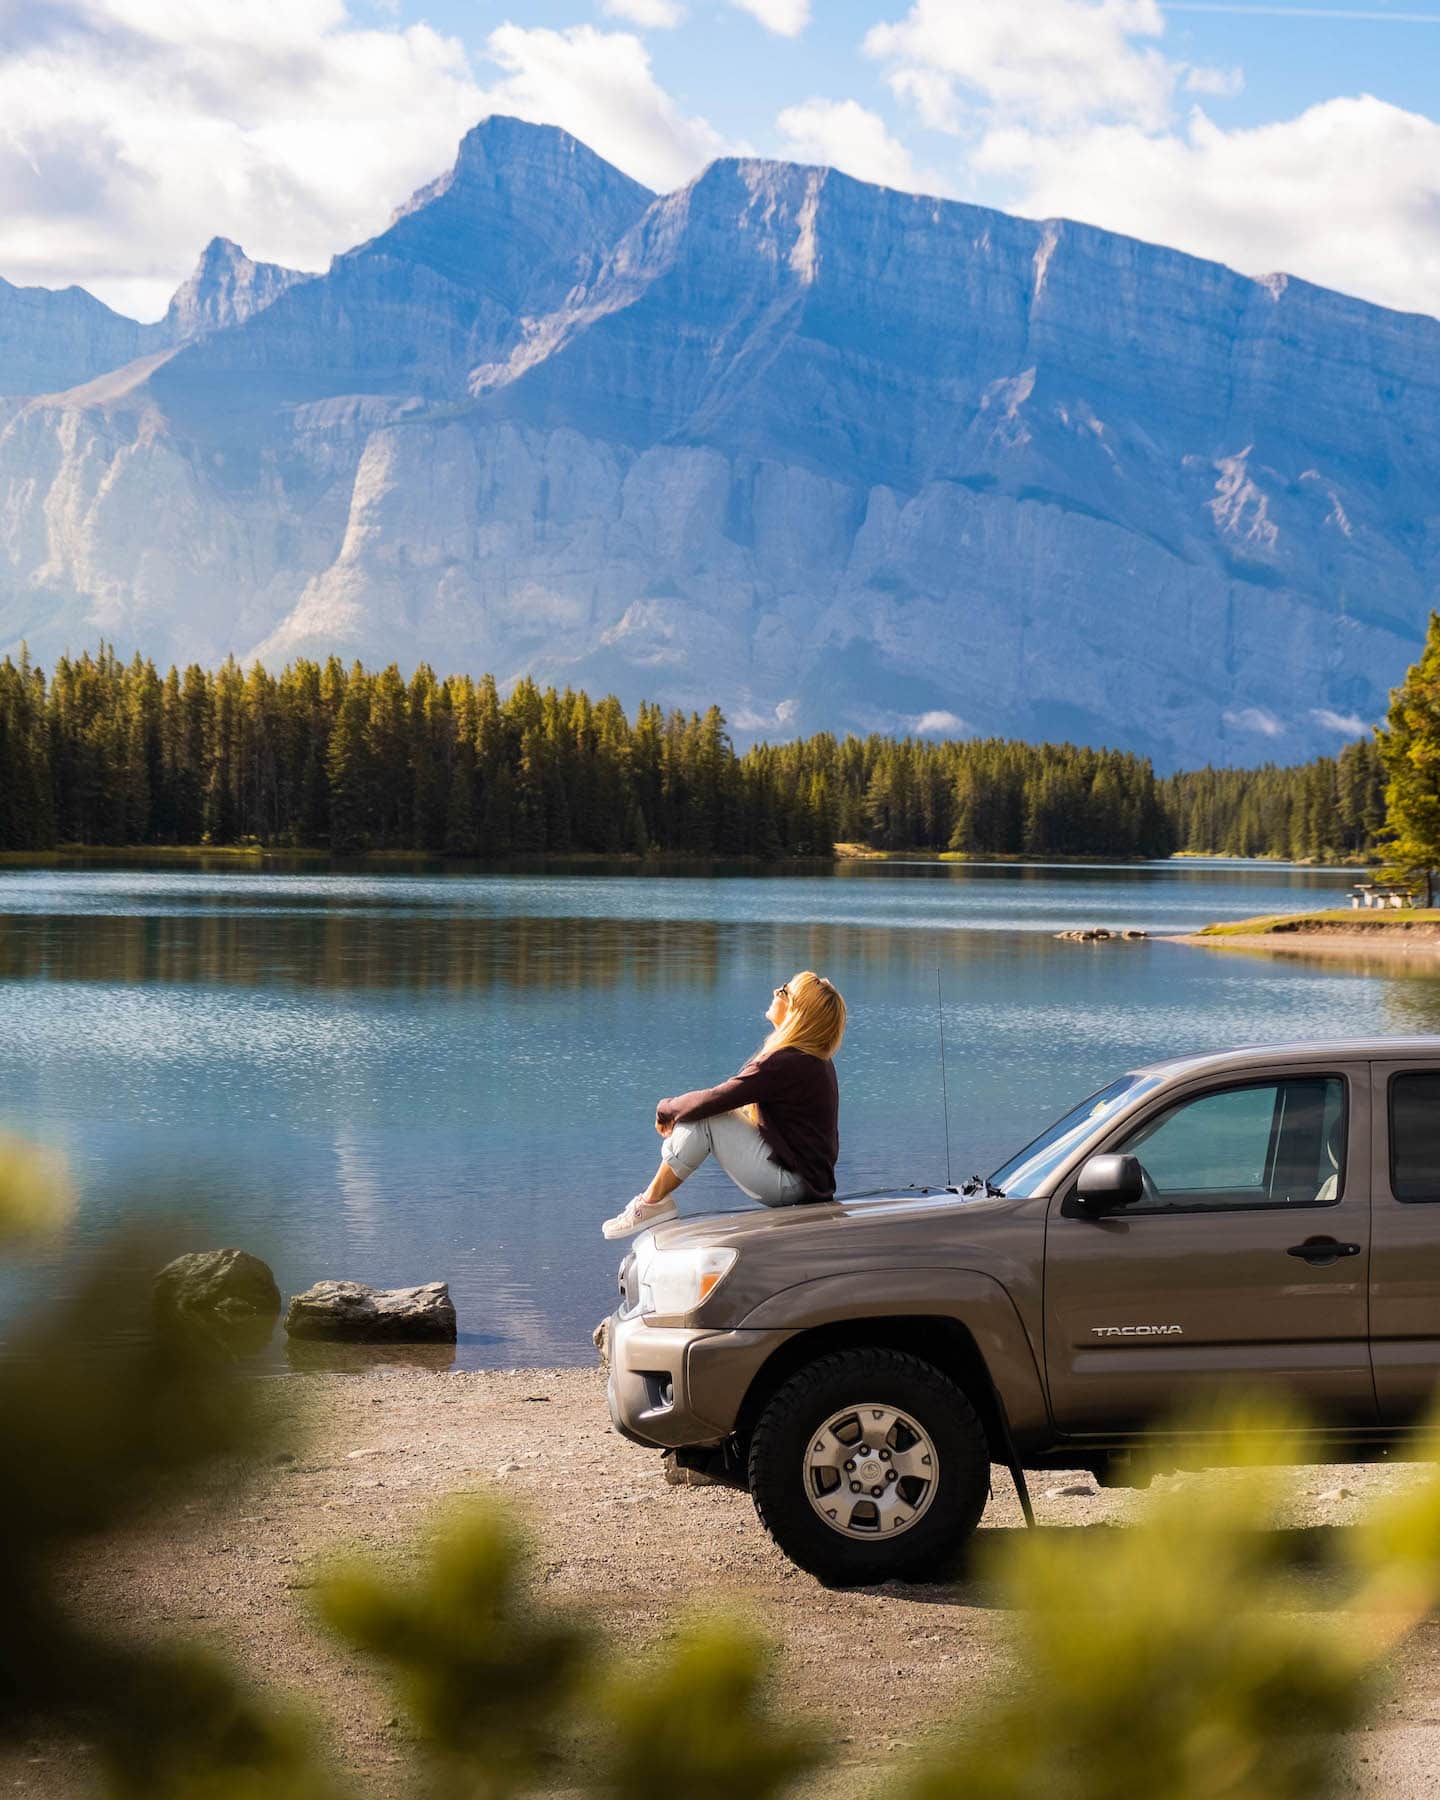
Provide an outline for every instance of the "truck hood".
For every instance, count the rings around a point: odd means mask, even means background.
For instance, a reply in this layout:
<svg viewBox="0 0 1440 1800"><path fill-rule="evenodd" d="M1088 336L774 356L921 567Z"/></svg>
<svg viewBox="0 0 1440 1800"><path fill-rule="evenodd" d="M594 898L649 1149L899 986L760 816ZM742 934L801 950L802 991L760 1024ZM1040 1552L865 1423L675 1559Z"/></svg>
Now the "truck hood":
<svg viewBox="0 0 1440 1800"><path fill-rule="evenodd" d="M897 1228L906 1239L929 1228L939 1231L963 1214L965 1228L981 1227L987 1216L1007 1216L1018 1203L1005 1197L976 1195L968 1198L943 1188L822 1203L726 1211L673 1220L652 1229L657 1246L668 1250L715 1246L762 1253L768 1248L790 1251L799 1237L836 1239L836 1233L858 1233L870 1240Z"/></svg>

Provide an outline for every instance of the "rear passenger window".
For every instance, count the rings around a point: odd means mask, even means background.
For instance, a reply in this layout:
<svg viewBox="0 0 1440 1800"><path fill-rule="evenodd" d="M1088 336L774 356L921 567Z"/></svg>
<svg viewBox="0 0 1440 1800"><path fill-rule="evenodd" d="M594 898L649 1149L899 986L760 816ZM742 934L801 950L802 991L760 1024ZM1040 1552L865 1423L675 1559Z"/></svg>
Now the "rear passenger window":
<svg viewBox="0 0 1440 1800"><path fill-rule="evenodd" d="M1397 1199L1407 1202L1440 1202L1440 1073L1418 1072L1392 1076L1389 1094L1391 1191Z"/></svg>

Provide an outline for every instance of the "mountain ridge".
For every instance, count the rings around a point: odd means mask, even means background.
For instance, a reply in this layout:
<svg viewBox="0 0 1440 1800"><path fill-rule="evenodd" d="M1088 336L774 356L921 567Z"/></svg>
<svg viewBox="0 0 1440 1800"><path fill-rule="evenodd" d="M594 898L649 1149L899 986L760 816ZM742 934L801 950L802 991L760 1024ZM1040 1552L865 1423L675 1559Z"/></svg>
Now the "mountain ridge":
<svg viewBox="0 0 1440 1800"><path fill-rule="evenodd" d="M1440 326L1282 276L1255 278L1088 226L1026 219L860 183L835 171L751 158L720 159L678 193L655 197L557 129L492 118L465 135L451 169L404 202L385 231L130 379L28 402L0 421L0 648L25 636L46 653L105 634L165 655L340 653L534 674L692 706L720 700L741 732L896 727L935 713L962 729L1107 741L1174 762L1308 756L1376 717L1419 643L1440 572L1440 517L1429 498L1440 472ZM142 504L151 529L139 542L128 520Z"/></svg>

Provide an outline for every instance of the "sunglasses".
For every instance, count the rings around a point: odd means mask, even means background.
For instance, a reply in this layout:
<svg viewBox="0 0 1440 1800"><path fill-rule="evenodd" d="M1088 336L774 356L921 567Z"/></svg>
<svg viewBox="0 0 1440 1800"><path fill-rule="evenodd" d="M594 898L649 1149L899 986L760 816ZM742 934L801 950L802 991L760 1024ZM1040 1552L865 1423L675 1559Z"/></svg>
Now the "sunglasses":
<svg viewBox="0 0 1440 1800"><path fill-rule="evenodd" d="M775 997L790 998L790 992L788 984L782 984L773 990Z"/></svg>

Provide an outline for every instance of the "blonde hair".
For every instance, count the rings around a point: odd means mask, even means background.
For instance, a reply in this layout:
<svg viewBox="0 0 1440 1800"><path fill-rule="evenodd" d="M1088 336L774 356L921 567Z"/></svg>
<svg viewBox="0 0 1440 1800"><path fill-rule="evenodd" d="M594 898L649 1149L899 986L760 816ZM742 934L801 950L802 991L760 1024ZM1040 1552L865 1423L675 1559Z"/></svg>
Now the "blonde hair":
<svg viewBox="0 0 1440 1800"><path fill-rule="evenodd" d="M798 1049L822 1060L830 1060L839 1049L845 1031L846 1007L840 992L825 978L808 969L792 976L786 985L788 993L788 1009L784 1022L773 1030L757 1052L757 1060L783 1048Z"/></svg>
<svg viewBox="0 0 1440 1800"><path fill-rule="evenodd" d="M826 979L811 971L801 971L787 981L788 1009L784 1022L770 1033L755 1054L756 1062L781 1049L799 1049L823 1061L831 1059L839 1048L845 1031L846 1007L840 992ZM751 1103L738 1110L756 1127L760 1122L758 1104Z"/></svg>

